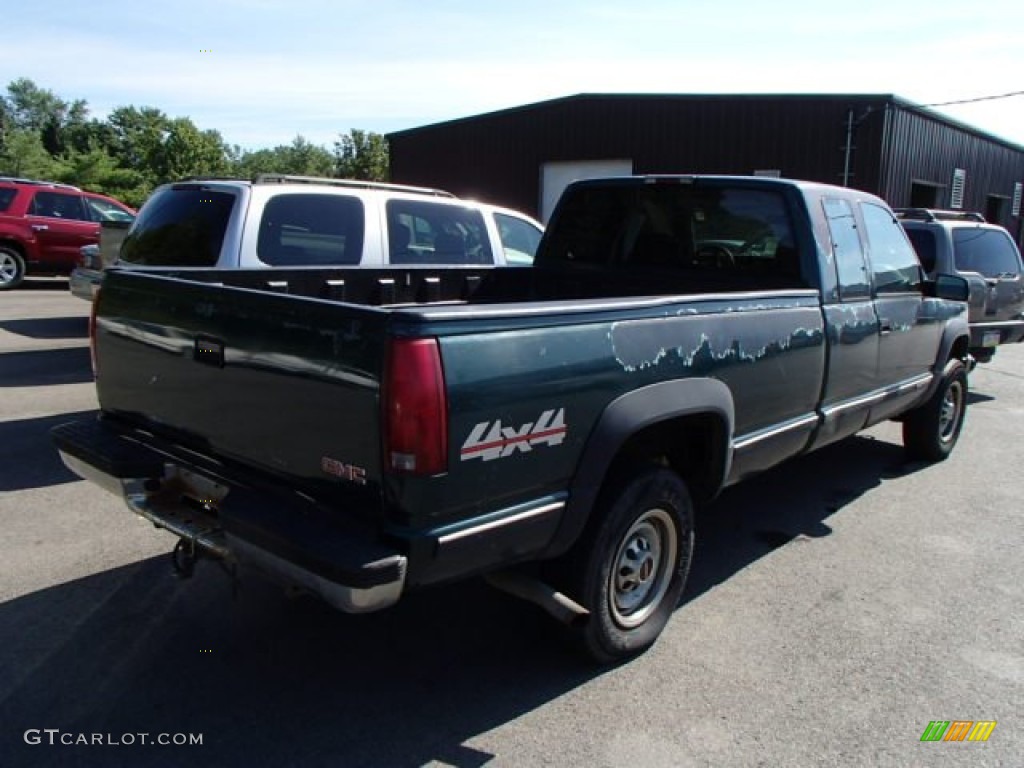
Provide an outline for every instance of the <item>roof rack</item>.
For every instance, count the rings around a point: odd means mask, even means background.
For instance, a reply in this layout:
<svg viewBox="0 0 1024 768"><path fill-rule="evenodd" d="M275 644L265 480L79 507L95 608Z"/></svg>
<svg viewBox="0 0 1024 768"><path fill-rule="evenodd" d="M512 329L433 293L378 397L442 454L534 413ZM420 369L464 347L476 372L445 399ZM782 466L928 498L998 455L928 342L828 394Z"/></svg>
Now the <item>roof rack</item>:
<svg viewBox="0 0 1024 768"><path fill-rule="evenodd" d="M986 222L984 216L977 212L946 210L922 208L895 208L894 212L898 218L920 220L931 222L940 220L959 221L970 221L982 223Z"/></svg>
<svg viewBox="0 0 1024 768"><path fill-rule="evenodd" d="M315 184L349 188L378 189L440 197L455 198L452 193L438 189L360 180L280 174L265 173L258 175L253 179L253 183L261 184L278 183L292 183Z"/></svg>
<svg viewBox="0 0 1024 768"><path fill-rule="evenodd" d="M4 176L0 176L0 182L18 183L25 184L30 184L65 189L73 191L82 191L79 187L58 182L19 177Z"/></svg>

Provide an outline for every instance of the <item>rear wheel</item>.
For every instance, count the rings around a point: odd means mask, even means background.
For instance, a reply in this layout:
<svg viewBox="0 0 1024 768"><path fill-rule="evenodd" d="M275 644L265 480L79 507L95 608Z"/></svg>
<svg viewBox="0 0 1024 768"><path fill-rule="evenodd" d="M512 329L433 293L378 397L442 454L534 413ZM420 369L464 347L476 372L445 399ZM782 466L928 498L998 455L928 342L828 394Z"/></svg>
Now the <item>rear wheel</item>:
<svg viewBox="0 0 1024 768"><path fill-rule="evenodd" d="M903 442L910 458L933 462L944 460L952 451L958 439L964 420L966 412L968 385L966 369L962 361L954 359L947 364L940 387L926 403L907 414L903 422Z"/></svg>
<svg viewBox="0 0 1024 768"><path fill-rule="evenodd" d="M12 289L18 286L24 278L25 272L25 262L20 253L8 246L0 246L0 290Z"/></svg>
<svg viewBox="0 0 1024 768"><path fill-rule="evenodd" d="M605 663L624 659L644 651L654 643L670 618L683 590L693 552L694 539L692 506L686 486L676 473L660 467L645 466L622 473L607 489L595 510L593 522L568 557L569 593L590 611L590 619L580 631L585 650L596 660Z"/></svg>

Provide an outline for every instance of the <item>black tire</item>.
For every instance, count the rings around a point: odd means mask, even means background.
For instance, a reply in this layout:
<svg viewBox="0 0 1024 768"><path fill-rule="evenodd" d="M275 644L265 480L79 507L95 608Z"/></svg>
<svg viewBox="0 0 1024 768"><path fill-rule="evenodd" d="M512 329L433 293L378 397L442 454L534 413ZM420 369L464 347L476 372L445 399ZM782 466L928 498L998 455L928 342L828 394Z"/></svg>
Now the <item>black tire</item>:
<svg viewBox="0 0 1024 768"><path fill-rule="evenodd" d="M24 259L18 251L8 246L0 246L0 290L9 290L17 287L24 279L26 268Z"/></svg>
<svg viewBox="0 0 1024 768"><path fill-rule="evenodd" d="M966 413L968 385L966 368L960 360L955 359L947 363L940 386L927 402L907 414L903 422L903 442L909 458L933 462L941 461L947 458L955 446L963 425Z"/></svg>
<svg viewBox="0 0 1024 768"><path fill-rule="evenodd" d="M584 648L592 658L602 663L619 661L640 654L655 642L677 606L687 578L694 547L693 508L686 485L675 472L651 464L620 472L609 484L595 508L593 522L567 557L565 573L569 594L590 611L589 621L578 632Z"/></svg>

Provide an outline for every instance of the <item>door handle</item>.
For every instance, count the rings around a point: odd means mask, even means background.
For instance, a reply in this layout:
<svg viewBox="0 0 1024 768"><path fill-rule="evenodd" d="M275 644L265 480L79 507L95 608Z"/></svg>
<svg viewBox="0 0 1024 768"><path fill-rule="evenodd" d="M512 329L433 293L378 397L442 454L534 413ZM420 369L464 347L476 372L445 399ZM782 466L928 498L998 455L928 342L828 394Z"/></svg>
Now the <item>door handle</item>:
<svg viewBox="0 0 1024 768"><path fill-rule="evenodd" d="M45 231L49 229L48 225L42 224L31 224L31 229L35 231Z"/></svg>
<svg viewBox="0 0 1024 768"><path fill-rule="evenodd" d="M892 332L894 327L892 321L888 320L882 320L880 324L880 331L881 335L886 335Z"/></svg>

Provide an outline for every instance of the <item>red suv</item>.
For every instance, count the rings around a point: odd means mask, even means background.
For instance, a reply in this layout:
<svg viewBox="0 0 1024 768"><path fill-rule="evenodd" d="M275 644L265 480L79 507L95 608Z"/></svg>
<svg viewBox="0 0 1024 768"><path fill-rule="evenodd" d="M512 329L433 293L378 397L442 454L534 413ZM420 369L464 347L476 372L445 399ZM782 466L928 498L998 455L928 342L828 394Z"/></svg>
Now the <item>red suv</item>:
<svg viewBox="0 0 1024 768"><path fill-rule="evenodd" d="M77 265L81 246L98 242L100 220L133 221L136 212L115 199L67 185L19 178L0 177L0 290L11 289L20 284L26 274L67 274Z"/></svg>

